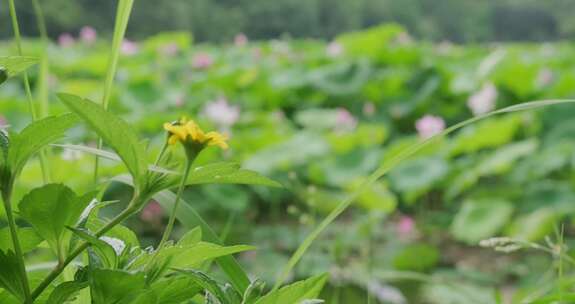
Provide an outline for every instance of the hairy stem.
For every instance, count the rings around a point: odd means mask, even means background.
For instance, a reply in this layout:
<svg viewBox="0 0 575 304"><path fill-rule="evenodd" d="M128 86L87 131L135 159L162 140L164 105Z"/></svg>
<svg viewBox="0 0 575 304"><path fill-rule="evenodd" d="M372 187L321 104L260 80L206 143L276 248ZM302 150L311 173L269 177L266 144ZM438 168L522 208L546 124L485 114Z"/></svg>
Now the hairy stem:
<svg viewBox="0 0 575 304"><path fill-rule="evenodd" d="M11 203L11 184L2 193L2 198L4 205L6 216L8 223L15 254L18 262L18 266L23 286L25 299L24 304L33 303L30 295L30 289L25 266L24 258L19 239L17 232L17 226L13 215Z"/></svg>
<svg viewBox="0 0 575 304"><path fill-rule="evenodd" d="M82 242L76 249L72 251L69 255L64 261L59 263L37 287L32 291L31 296L33 300L37 298L64 270L75 258L88 248L90 244L87 242ZM95 233L98 238L126 219L135 213L138 209L134 206L140 205L138 203L134 204L134 202L138 201L140 197L135 196L131 202L126 209L125 209L103 227Z"/></svg>

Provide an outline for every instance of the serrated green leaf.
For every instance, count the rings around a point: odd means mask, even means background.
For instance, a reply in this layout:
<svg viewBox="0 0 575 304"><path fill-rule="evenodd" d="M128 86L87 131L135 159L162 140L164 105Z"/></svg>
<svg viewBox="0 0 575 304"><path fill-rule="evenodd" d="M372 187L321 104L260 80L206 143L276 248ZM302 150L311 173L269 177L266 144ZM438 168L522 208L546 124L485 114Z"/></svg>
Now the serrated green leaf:
<svg viewBox="0 0 575 304"><path fill-rule="evenodd" d="M158 297L158 303L165 304L179 304L192 298L203 289L190 278L186 276L180 275L178 276L173 276L154 282L151 286L151 290L153 290Z"/></svg>
<svg viewBox="0 0 575 304"><path fill-rule="evenodd" d="M259 304L288 304L299 303L307 299L314 299L318 297L327 279L327 274L321 274L302 281L296 282L269 293L254 303Z"/></svg>
<svg viewBox="0 0 575 304"><path fill-rule="evenodd" d="M210 243L203 242L199 242L191 245L181 245L177 244L173 246L162 248L157 255L153 252L142 256L131 264L131 269L139 269L149 264L152 259L156 259L160 261L166 261L166 267L179 268L191 268L198 267L201 263L220 257L255 249L255 247L243 245L229 246L222 246Z"/></svg>
<svg viewBox="0 0 575 304"><path fill-rule="evenodd" d="M118 261L118 256L122 252L118 253L114 247L103 239L97 237L91 233L87 230L68 227L72 232L85 241L89 243L92 247L97 256L100 263L106 268L116 268ZM116 240L121 242L121 240L117 239ZM124 246L125 249L125 243Z"/></svg>
<svg viewBox="0 0 575 304"><path fill-rule="evenodd" d="M21 280L26 279L21 277L18 265L18 259L13 251L9 251L5 252L0 249L0 287L6 290L21 301L25 300L24 299L24 287Z"/></svg>
<svg viewBox="0 0 575 304"><path fill-rule="evenodd" d="M61 184L49 184L33 190L23 197L19 205L19 209L22 217L29 222L38 234L47 241L59 258L65 257L69 249L72 232L66 229L67 226L74 226L85 208L89 205L95 194L89 193L83 196L78 196L69 188Z"/></svg>
<svg viewBox="0 0 575 304"><path fill-rule="evenodd" d="M183 225L189 228L200 226L206 241L212 242L221 245L222 243L218 236L205 220L186 202L182 201L176 213L176 216ZM216 258L217 263L227 275L229 279L237 290L244 292L250 283L248 276L237 261L230 255ZM159 203L167 210L171 210L173 207L173 203L175 200L175 195L172 191L165 190L154 195L154 199Z"/></svg>
<svg viewBox="0 0 575 304"><path fill-rule="evenodd" d="M186 227L190 229L194 228L198 226L201 227L203 235L206 241L221 245L223 243L215 232L199 214L189 204L184 201L183 200L176 212L177 219ZM250 281L246 273L242 268L239 263L235 260L233 256L225 256L216 258L216 262L226 274L231 282L237 290L244 292L250 284ZM174 193L168 190L164 190L155 194L153 197L166 210L172 210L176 195ZM132 181L124 176L121 176L114 179L120 182L132 185Z"/></svg>
<svg viewBox="0 0 575 304"><path fill-rule="evenodd" d="M197 167L193 168L187 181L187 185L215 183L224 184L239 184L260 185L272 187L283 187L281 184L257 173L257 172L241 168L239 164L232 162L220 162Z"/></svg>
<svg viewBox="0 0 575 304"><path fill-rule="evenodd" d="M203 272L192 270L187 270L179 269L178 271L186 275L191 278L194 283L200 286L208 292L213 296L221 303L231 304L238 303L234 300L242 298L233 290L228 289L224 286L220 286L217 281L216 281Z"/></svg>
<svg viewBox="0 0 575 304"><path fill-rule="evenodd" d="M18 227L18 235L21 247L23 254L34 250L39 243L42 242L42 238L30 227ZM14 250L9 228L0 229L0 250L6 251L10 250Z"/></svg>
<svg viewBox="0 0 575 304"><path fill-rule="evenodd" d="M119 304L125 304L132 303L146 288L144 273L132 273L120 270L100 269L93 269L90 273L90 283L92 298L94 304L108 304L112 303Z"/></svg>
<svg viewBox="0 0 575 304"><path fill-rule="evenodd" d="M34 122L30 124L19 133L12 135L8 152L7 162L13 172L18 173L23 167L29 158L35 153L45 146L64 136L65 132L72 127L78 122L77 116L72 114L64 114L64 115L48 117Z"/></svg>
<svg viewBox="0 0 575 304"><path fill-rule="evenodd" d="M58 304L67 303L73 300L76 294L81 290L88 286L88 282L67 281L69 282L64 282L58 285L52 292L46 303L47 304Z"/></svg>
<svg viewBox="0 0 575 304"><path fill-rule="evenodd" d="M137 134L128 123L111 113L107 111L101 106L89 100L74 95L61 93L57 95L63 103L71 110L84 120L89 126L93 130L116 152L128 169L134 180L137 187L143 185L146 177L147 167L145 149L140 143Z"/></svg>
<svg viewBox="0 0 575 304"><path fill-rule="evenodd" d="M6 77L8 78L12 77L38 63L38 59L34 57L24 56L2 56L0 59L0 69L4 69Z"/></svg>
<svg viewBox="0 0 575 304"><path fill-rule="evenodd" d="M202 232L201 227L194 227L196 228L190 230L183 235L177 243L177 246L189 246L194 245L200 242L202 238Z"/></svg>

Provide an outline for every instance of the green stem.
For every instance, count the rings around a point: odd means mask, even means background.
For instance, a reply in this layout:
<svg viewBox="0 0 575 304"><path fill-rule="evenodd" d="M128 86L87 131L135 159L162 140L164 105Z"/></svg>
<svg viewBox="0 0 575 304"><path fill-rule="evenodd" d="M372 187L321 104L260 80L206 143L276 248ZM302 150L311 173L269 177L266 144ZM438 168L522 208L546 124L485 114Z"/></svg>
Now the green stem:
<svg viewBox="0 0 575 304"><path fill-rule="evenodd" d="M24 303L32 303L32 300L30 296L30 289L27 276L24 259L23 253L20 244L19 238L17 232L17 226L13 215L11 203L11 186L9 186L6 191L2 191L2 199L3 199L6 216L8 223L15 254L18 262L18 266L20 273L21 278L24 291L25 301Z"/></svg>
<svg viewBox="0 0 575 304"><path fill-rule="evenodd" d="M9 0L9 7L13 29L15 37L18 53L21 57L23 55L20 30L16 13L16 8L13 0ZM33 121L37 120L37 116L33 98L32 95L30 84L28 77L28 74L25 70L23 73L24 79L24 83L25 91L27 98L32 118ZM40 162L43 178L44 183L47 183L49 180L49 169L44 154L40 152Z"/></svg>
<svg viewBox="0 0 575 304"><path fill-rule="evenodd" d="M86 249L91 245L87 242L83 242L73 251L69 255L64 261L59 263L48 275L33 291L31 295L31 299L34 300L57 278L72 261ZM139 199L136 195L131 202L126 209L125 209L103 227L94 234L98 237L101 236L136 212L139 208L133 207L140 205L133 203Z"/></svg>
<svg viewBox="0 0 575 304"><path fill-rule="evenodd" d="M158 166L166 151L168 147L168 143L169 142L165 141L163 146L154 163L155 166Z"/></svg>
<svg viewBox="0 0 575 304"><path fill-rule="evenodd" d="M191 169L192 161L188 160L187 159L184 172L177 192L176 197L173 208L167 225L157 249L157 253L163 247L168 239L172 232L175 221L176 215L183 191L185 187L186 181Z"/></svg>

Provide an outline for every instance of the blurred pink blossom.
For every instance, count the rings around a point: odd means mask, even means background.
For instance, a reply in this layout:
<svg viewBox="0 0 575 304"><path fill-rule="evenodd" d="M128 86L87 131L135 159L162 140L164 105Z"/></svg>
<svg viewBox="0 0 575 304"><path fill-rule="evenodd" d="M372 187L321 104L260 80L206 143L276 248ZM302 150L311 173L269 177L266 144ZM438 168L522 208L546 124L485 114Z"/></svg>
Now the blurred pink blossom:
<svg viewBox="0 0 575 304"><path fill-rule="evenodd" d="M336 130L339 131L347 131L355 129L357 125L357 119L346 109L341 107L337 109L336 124Z"/></svg>
<svg viewBox="0 0 575 304"><path fill-rule="evenodd" d="M162 54L168 57L172 57L176 55L178 53L179 49L179 47L177 43L167 43L169 44L162 45L159 49L161 54Z"/></svg>
<svg viewBox="0 0 575 304"><path fill-rule="evenodd" d="M248 40L247 36L243 33L238 33L234 38L234 42L235 46L239 47L243 47L243 46L247 45L248 41Z"/></svg>
<svg viewBox="0 0 575 304"><path fill-rule="evenodd" d="M205 69L209 67L213 64L213 60L211 56L207 53L202 52L195 55L192 59L192 65L194 68L201 69Z"/></svg>
<svg viewBox="0 0 575 304"><path fill-rule="evenodd" d="M216 100L210 102L206 104L202 112L205 117L222 128L226 130L238 121L240 114L240 110L238 106L230 105L226 99L226 98L221 97Z"/></svg>
<svg viewBox="0 0 575 304"><path fill-rule="evenodd" d="M376 107L375 107L374 103L370 102L366 102L363 107L362 111L364 115L369 117L374 115L376 111Z"/></svg>
<svg viewBox="0 0 575 304"><path fill-rule="evenodd" d="M87 44L93 44L97 39L97 32L93 27L89 26L85 26L81 28L79 36L80 36L81 41L82 41Z"/></svg>
<svg viewBox="0 0 575 304"><path fill-rule="evenodd" d="M543 87L549 85L553 82L554 76L552 71L548 68L542 68L538 73L536 80L536 85L540 87Z"/></svg>
<svg viewBox="0 0 575 304"><path fill-rule="evenodd" d="M415 221L412 217L406 216L401 216L399 220L396 224L396 230L399 236L402 237L408 237L412 235L415 231Z"/></svg>
<svg viewBox="0 0 575 304"><path fill-rule="evenodd" d="M326 48L326 55L329 57L334 58L338 57L342 55L344 51L343 46L339 43L335 41L329 43Z"/></svg>
<svg viewBox="0 0 575 304"><path fill-rule="evenodd" d="M139 51L139 47L137 43L127 39L124 39L121 46L121 50L122 54L130 56L130 55L134 55Z"/></svg>
<svg viewBox="0 0 575 304"><path fill-rule="evenodd" d="M75 42L75 40L73 36L69 33L62 33L58 38L58 44L62 47L68 47L72 46Z"/></svg>
<svg viewBox="0 0 575 304"><path fill-rule="evenodd" d="M496 87L493 84L489 83L483 86L481 90L469 97L467 104L473 115L477 116L486 113L495 109L496 100L498 95Z"/></svg>
<svg viewBox="0 0 575 304"><path fill-rule="evenodd" d="M161 221L163 214L163 210L159 203L155 201L152 201L146 205L142 211L140 215L140 218L144 221L154 223Z"/></svg>
<svg viewBox="0 0 575 304"><path fill-rule="evenodd" d="M416 121L415 127L421 139L425 139L429 138L441 132L445 129L445 124L444 120L440 117L431 115L426 115Z"/></svg>

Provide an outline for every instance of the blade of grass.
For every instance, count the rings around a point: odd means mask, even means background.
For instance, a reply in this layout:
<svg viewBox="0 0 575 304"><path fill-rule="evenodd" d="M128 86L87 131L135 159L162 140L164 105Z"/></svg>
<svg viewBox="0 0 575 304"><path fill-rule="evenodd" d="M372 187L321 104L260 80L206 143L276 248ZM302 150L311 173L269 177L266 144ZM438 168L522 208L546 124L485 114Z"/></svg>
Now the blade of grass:
<svg viewBox="0 0 575 304"><path fill-rule="evenodd" d="M38 0L32 0L32 3L36 20L42 43L42 53L40 57L39 74L36 92L39 105L39 118L43 118L48 116L50 111L49 108L49 98L48 100L49 88L48 84L49 78L49 65L47 49L48 45L48 37L43 12ZM41 157L46 160L50 158L51 152L50 146L40 150ZM48 162L45 163L46 169L46 175L44 178L45 182L51 180L52 176L50 175L51 169Z"/></svg>
<svg viewBox="0 0 575 304"><path fill-rule="evenodd" d="M40 64L39 79L37 89L37 94L40 107L39 108L39 118L45 117L49 115L49 110L48 95L49 91L48 87L49 67L47 52L48 40L46 27L43 12L38 0L32 0L32 3L34 11L39 32L41 37L42 45L42 54L40 58Z"/></svg>
<svg viewBox="0 0 575 304"><path fill-rule="evenodd" d="M13 28L17 49L18 55L23 56L21 37L19 25L18 20L16 13L16 8L13 0L9 0L9 9ZM29 80L27 71L24 71L23 74L25 91L27 98L32 119L34 121L38 118L34 101L32 94ZM48 171L49 171L44 153L39 153L42 174L44 183L48 183L50 175Z"/></svg>
<svg viewBox="0 0 575 304"><path fill-rule="evenodd" d="M112 88L117 68L120 52L122 42L124 38L128 22L131 12L133 4L133 0L120 0L118 4L115 22L112 46L105 80L103 97L102 101L103 109L108 110L109 102L111 96ZM99 158L96 156L94 167L94 180L97 181L99 172ZM98 144L98 149L101 149L103 144L102 139L99 139Z"/></svg>
<svg viewBox="0 0 575 304"><path fill-rule="evenodd" d="M306 238L294 253L286 265L281 271L275 284L272 290L277 290L285 281L295 266L297 264L314 241L338 216L346 210L357 197L371 186L375 182L394 168L399 164L419 151L434 142L438 139L466 126L495 115L534 109L552 105L571 103L575 103L575 99L565 99L561 100L545 100L528 102L511 106L487 113L461 122L450 127L438 134L408 147L398 154L387 163L380 167L365 180L360 187L337 205L311 233Z"/></svg>

